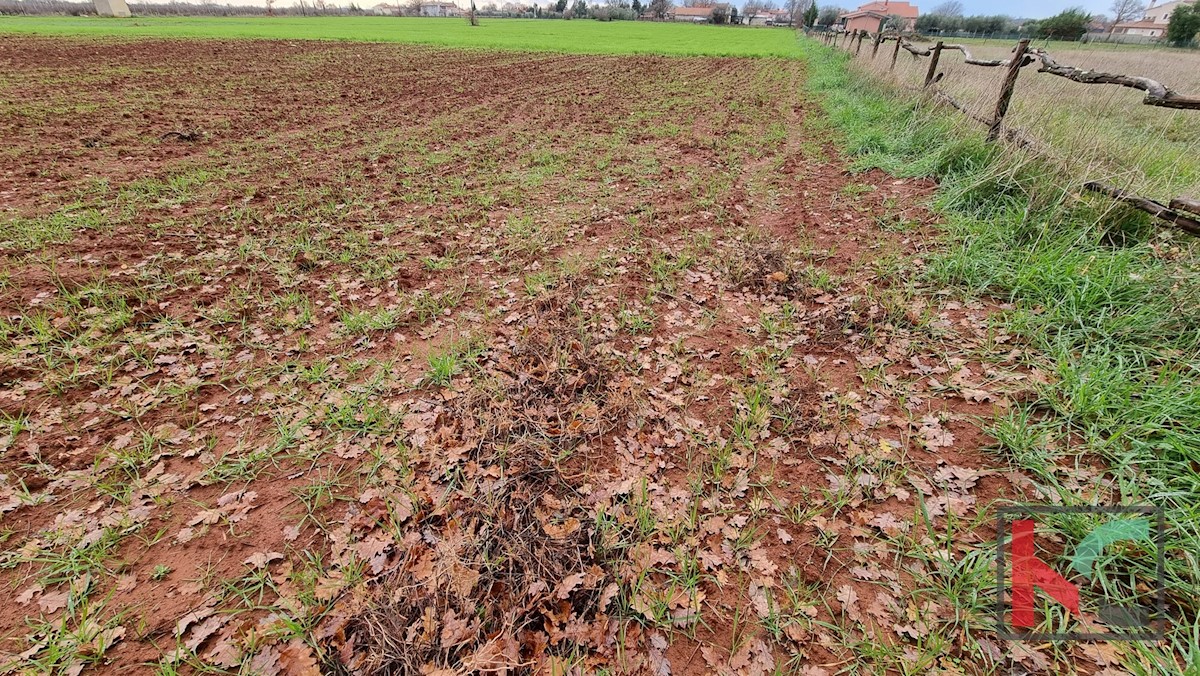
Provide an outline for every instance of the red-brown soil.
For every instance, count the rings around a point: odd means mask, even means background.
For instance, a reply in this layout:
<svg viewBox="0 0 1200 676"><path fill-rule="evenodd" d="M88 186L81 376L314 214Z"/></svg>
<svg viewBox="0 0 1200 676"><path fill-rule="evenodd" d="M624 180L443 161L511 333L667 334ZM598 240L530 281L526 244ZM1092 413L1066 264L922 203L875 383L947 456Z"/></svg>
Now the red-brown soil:
<svg viewBox="0 0 1200 676"><path fill-rule="evenodd" d="M972 519L987 502L1018 493L988 454L980 423L1036 379L996 350L986 308L913 289L936 226L923 206L934 186L877 172L850 173L803 91L804 65L794 61L504 54L385 45L238 41L108 41L7 38L0 46L0 109L3 282L0 286L0 411L14 433L0 437L4 554L0 582L17 600L0 608L0 649L19 669L147 670L155 664L294 674L341 669L436 674L475 672L832 673L854 659L848 637L890 647L897 659L914 660L950 600L915 593L931 566L899 550L930 518L932 530ZM979 546L987 531L966 528L950 559ZM951 636L936 668L958 668L960 636Z"/></svg>

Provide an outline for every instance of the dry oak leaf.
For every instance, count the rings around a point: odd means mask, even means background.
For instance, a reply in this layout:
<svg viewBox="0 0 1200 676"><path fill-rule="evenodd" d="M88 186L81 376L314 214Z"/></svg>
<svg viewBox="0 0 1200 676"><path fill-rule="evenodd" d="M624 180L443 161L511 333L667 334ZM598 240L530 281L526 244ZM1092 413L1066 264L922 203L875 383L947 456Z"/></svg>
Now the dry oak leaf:
<svg viewBox="0 0 1200 676"><path fill-rule="evenodd" d="M320 676L321 672L316 659L310 647L300 640L293 640L279 650L278 657L282 676Z"/></svg>
<svg viewBox="0 0 1200 676"><path fill-rule="evenodd" d="M186 614L178 620L175 629L175 636L180 638L193 625L207 618L215 613L215 609L211 607L202 607Z"/></svg>
<svg viewBox="0 0 1200 676"><path fill-rule="evenodd" d="M459 618L452 609L447 609L443 616L440 637L441 648L446 649L460 645L470 639L473 633L467 618Z"/></svg>
<svg viewBox="0 0 1200 676"><path fill-rule="evenodd" d="M287 672L282 671L281 656L279 651L273 646L268 645L256 654L250 662L249 671L257 676L281 676Z"/></svg>
<svg viewBox="0 0 1200 676"><path fill-rule="evenodd" d="M1022 642L1012 642L1010 645L1010 652L1013 659L1028 665L1036 672L1045 672L1050 668L1051 663L1048 657L1044 654L1034 649L1027 646Z"/></svg>
<svg viewBox="0 0 1200 676"><path fill-rule="evenodd" d="M749 597L755 611L760 618L767 618L771 613L770 603L765 590L758 581L753 581L749 588Z"/></svg>
<svg viewBox="0 0 1200 676"><path fill-rule="evenodd" d="M280 552L257 552L245 559L243 563L253 568L263 568L267 566L272 562L278 560L283 559L284 555Z"/></svg>
<svg viewBox="0 0 1200 676"><path fill-rule="evenodd" d="M361 542L356 544L351 547L358 555L362 559L368 562L374 575L382 574L387 562L387 553L394 543L390 535L374 535Z"/></svg>
<svg viewBox="0 0 1200 676"><path fill-rule="evenodd" d="M541 524L542 528L547 535L554 539L565 540L579 530L581 523L579 518L571 517L558 524L543 521Z"/></svg>
<svg viewBox="0 0 1200 676"><path fill-rule="evenodd" d="M1122 651L1115 645L1111 643L1079 643L1077 647L1084 657L1100 666L1120 665L1122 658Z"/></svg>
<svg viewBox="0 0 1200 676"><path fill-rule="evenodd" d="M45 588L39 584L35 584L35 585L25 590L16 596L14 600L19 604L24 605L29 603L36 596L42 593Z"/></svg>
<svg viewBox="0 0 1200 676"><path fill-rule="evenodd" d="M751 564L765 576L772 579L778 571L777 565L773 563L766 550L759 547L757 547L749 551L749 557Z"/></svg>
<svg viewBox="0 0 1200 676"><path fill-rule="evenodd" d="M568 576L563 579L556 588L555 593L556 598L565 600L570 597L571 592L583 582L586 576L584 571Z"/></svg>
<svg viewBox="0 0 1200 676"><path fill-rule="evenodd" d="M858 606L858 594L852 586L847 584L839 587L836 597L842 604L843 612L854 621L862 621L862 614Z"/></svg>
<svg viewBox="0 0 1200 676"><path fill-rule="evenodd" d="M39 606L44 613L53 613L65 607L68 601L68 591L44 593L37 601Z"/></svg>
<svg viewBox="0 0 1200 676"><path fill-rule="evenodd" d="M221 628L231 617L227 615L212 615L193 627L188 637L184 642L185 646L190 650L195 652L206 642L208 638L221 629Z"/></svg>

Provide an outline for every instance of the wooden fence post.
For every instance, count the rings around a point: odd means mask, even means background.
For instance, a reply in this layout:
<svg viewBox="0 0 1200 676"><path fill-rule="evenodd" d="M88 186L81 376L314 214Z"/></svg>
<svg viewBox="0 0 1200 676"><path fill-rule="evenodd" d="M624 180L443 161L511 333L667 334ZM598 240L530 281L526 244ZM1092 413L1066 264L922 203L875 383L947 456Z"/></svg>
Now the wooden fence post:
<svg viewBox="0 0 1200 676"><path fill-rule="evenodd" d="M1012 57L1004 79L991 124L987 136L987 142L993 142L999 138L1002 122L1008 110L1011 98L1013 94L1016 80L1020 72L1029 43L1029 39L1022 39L1018 44Z"/></svg>
<svg viewBox="0 0 1200 676"><path fill-rule="evenodd" d="M890 70L894 70L897 60L899 52L901 48L902 36L899 34L897 34L896 39L896 44L894 48L889 69Z"/></svg>
<svg viewBox="0 0 1200 676"><path fill-rule="evenodd" d="M938 41L931 52L929 65L923 86L928 88L933 82L944 42Z"/></svg>
<svg viewBox="0 0 1200 676"><path fill-rule="evenodd" d="M871 56L873 60L876 56L881 42L883 37L882 30L876 34L874 39L872 52Z"/></svg>
<svg viewBox="0 0 1200 676"><path fill-rule="evenodd" d="M857 56L861 51L863 41L867 35L867 31L863 30L859 32L857 46L856 45L855 55Z"/></svg>

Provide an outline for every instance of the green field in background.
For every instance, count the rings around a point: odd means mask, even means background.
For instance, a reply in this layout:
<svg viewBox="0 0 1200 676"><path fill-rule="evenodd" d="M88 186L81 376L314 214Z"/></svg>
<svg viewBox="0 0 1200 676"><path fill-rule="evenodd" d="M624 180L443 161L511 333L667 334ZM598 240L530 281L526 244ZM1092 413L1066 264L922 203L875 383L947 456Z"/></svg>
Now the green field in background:
<svg viewBox="0 0 1200 676"><path fill-rule="evenodd" d="M0 34L116 36L114 37L314 39L416 43L452 47L466 47L593 54L637 54L798 57L797 34L790 29L735 26L694 25L677 23L579 20L481 19L480 26L472 27L462 18L368 17L138 17L127 19L52 16L30 17L0 17Z"/></svg>

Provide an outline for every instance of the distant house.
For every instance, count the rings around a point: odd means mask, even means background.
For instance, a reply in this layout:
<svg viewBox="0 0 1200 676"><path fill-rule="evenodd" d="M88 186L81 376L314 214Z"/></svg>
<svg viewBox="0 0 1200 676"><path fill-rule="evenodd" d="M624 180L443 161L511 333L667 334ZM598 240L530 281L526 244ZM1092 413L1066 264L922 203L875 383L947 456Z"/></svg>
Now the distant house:
<svg viewBox="0 0 1200 676"><path fill-rule="evenodd" d="M907 2L883 0L865 4L855 10L839 16L840 27L846 31L859 30L874 34L882 31L890 18L897 17L903 22L899 29L906 31L913 31L918 14L918 7Z"/></svg>
<svg viewBox="0 0 1200 676"><path fill-rule="evenodd" d="M398 15L402 14L402 8L398 5L382 3L374 5L370 10L370 13L374 15Z"/></svg>
<svg viewBox="0 0 1200 676"><path fill-rule="evenodd" d="M420 5L420 16L443 17L453 17L462 16L462 10L456 4L449 2L422 2Z"/></svg>
<svg viewBox="0 0 1200 676"><path fill-rule="evenodd" d="M1165 35L1171 14L1178 6L1191 4L1196 0L1176 0L1160 5L1156 5L1154 0L1151 1L1142 18L1135 21L1126 21L1114 25L1111 32L1114 38L1131 42L1156 40L1161 38Z"/></svg>
<svg viewBox="0 0 1200 676"><path fill-rule="evenodd" d="M754 14L746 17L742 20L748 25L786 25L790 23L790 17L787 10L761 10Z"/></svg>
<svg viewBox="0 0 1200 676"><path fill-rule="evenodd" d="M723 9L728 17L730 13L731 5L727 3L720 3L706 7L675 7L669 10L666 19L673 21L699 23L707 23L712 21L714 11L718 9Z"/></svg>

